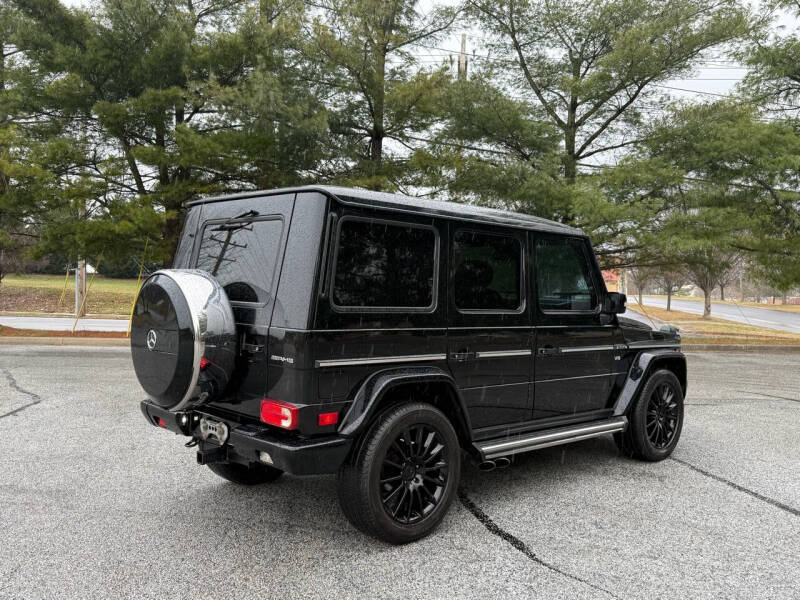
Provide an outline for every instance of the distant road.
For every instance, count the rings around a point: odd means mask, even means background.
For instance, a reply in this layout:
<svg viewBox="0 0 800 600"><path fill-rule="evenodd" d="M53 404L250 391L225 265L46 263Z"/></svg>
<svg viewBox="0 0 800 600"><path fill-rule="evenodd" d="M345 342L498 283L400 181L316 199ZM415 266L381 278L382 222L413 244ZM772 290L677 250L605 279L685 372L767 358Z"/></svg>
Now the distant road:
<svg viewBox="0 0 800 600"><path fill-rule="evenodd" d="M800 313L795 313L748 306L740 306L712 301L711 316L750 325L794 333L800 333ZM673 309L684 312L703 315L703 301L678 300L673 299L671 304ZM643 305L666 308L666 298L643 296ZM638 307L637 299L633 296L629 296L628 301L634 311Z"/></svg>
<svg viewBox="0 0 800 600"><path fill-rule="evenodd" d="M55 331L71 331L75 320L74 318L54 317L10 316L0 316L0 325L22 329L29 329ZM83 318L78 321L76 331L96 331L127 332L128 320L122 319L107 319Z"/></svg>

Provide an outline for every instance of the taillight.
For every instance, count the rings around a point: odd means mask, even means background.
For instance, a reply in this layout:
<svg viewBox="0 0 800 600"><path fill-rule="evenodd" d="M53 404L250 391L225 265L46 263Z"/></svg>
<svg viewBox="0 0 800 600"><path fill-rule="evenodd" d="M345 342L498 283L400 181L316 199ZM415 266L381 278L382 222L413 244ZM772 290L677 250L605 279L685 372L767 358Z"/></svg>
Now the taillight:
<svg viewBox="0 0 800 600"><path fill-rule="evenodd" d="M318 426L325 426L334 425L338 423L338 412L329 412L327 413L320 413L318 416Z"/></svg>
<svg viewBox="0 0 800 600"><path fill-rule="evenodd" d="M205 357L201 357L199 366L201 370L204 370L211 364L209 360Z"/></svg>
<svg viewBox="0 0 800 600"><path fill-rule="evenodd" d="M295 429L298 424L298 408L293 405L275 400L269 399L263 399L261 402L260 419L265 423L287 429Z"/></svg>

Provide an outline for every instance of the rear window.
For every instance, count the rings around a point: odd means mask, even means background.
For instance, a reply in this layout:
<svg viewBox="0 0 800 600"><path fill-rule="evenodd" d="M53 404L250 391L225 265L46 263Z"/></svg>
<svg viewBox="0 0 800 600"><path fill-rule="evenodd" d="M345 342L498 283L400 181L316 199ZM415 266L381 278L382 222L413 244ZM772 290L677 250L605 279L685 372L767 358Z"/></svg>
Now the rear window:
<svg viewBox="0 0 800 600"><path fill-rule="evenodd" d="M235 302L268 303L272 298L273 289L283 228L283 220L279 218L258 219L260 220L241 220L206 223L203 230L196 268L204 270L215 276L225 290L230 300Z"/></svg>
<svg viewBox="0 0 800 600"><path fill-rule="evenodd" d="M423 226L347 218L341 222L335 261L332 297L335 307L349 309L390 309L423 310L431 309L435 303L434 289L435 285L437 245L438 241L435 229Z"/></svg>

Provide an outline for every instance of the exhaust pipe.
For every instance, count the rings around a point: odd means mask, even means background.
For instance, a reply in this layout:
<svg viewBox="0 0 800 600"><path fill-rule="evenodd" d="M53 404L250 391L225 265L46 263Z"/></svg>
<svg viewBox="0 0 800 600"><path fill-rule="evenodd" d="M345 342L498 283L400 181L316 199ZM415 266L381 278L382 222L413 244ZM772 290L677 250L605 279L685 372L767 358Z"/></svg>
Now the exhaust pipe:
<svg viewBox="0 0 800 600"><path fill-rule="evenodd" d="M494 460L496 468L500 469L501 468L505 468L511 465L511 460L507 457L501 457Z"/></svg>
<svg viewBox="0 0 800 600"><path fill-rule="evenodd" d="M494 470L497 466L494 460L487 460L480 463L478 467L481 471L488 472Z"/></svg>

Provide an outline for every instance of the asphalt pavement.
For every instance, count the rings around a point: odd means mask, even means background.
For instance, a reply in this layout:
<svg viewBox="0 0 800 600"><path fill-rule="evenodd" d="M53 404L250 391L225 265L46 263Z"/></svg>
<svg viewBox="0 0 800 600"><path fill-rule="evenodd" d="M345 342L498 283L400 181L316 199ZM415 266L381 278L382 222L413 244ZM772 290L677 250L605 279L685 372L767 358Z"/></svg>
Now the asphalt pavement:
<svg viewBox="0 0 800 600"><path fill-rule="evenodd" d="M194 450L182 447L185 439L146 424L137 405L142 395L125 348L0 347L0 598L392 598L797 598L800 584L800 378L797 355L689 354L689 389L684 432L673 459L653 464L621 458L609 437L518 456L511 468L484 473L469 465L464 470L460 497L436 533L419 542L399 548L360 535L344 518L337 503L334 477L284 477L272 484L247 489L227 482L195 463Z"/></svg>
<svg viewBox="0 0 800 600"><path fill-rule="evenodd" d="M712 301L711 316L760 327L795 333L800 333L800 312L790 312L758 307L742 306ZM672 299L671 308L675 310L695 314L703 314L703 300L697 301ZM643 296L643 306L652 306L666 308L666 298L647 296ZM637 297L629 296L628 301L633 310L638 306Z"/></svg>

